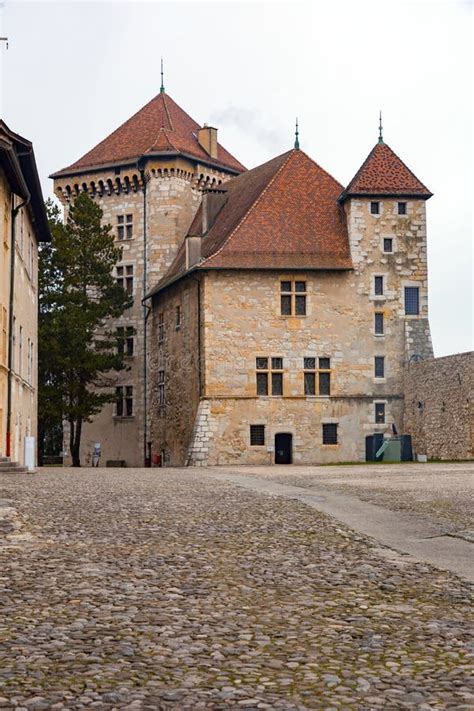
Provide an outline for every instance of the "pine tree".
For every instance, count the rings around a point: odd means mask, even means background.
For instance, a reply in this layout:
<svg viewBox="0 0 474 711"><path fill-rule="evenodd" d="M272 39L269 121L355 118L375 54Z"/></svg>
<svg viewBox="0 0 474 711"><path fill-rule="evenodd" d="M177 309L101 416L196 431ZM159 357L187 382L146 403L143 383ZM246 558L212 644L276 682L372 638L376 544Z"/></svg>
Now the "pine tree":
<svg viewBox="0 0 474 711"><path fill-rule="evenodd" d="M80 444L83 423L89 421L105 404L115 400L114 374L126 367L116 331L108 326L108 319L118 317L132 304L133 298L116 281L113 275L113 266L121 260L122 250L115 245L111 225L101 225L103 212L86 193L81 193L70 208L66 222L61 222L59 209L49 200L47 206L53 240L41 248L39 266L39 403L40 437L63 421L69 422L69 442L73 466L80 466Z"/></svg>

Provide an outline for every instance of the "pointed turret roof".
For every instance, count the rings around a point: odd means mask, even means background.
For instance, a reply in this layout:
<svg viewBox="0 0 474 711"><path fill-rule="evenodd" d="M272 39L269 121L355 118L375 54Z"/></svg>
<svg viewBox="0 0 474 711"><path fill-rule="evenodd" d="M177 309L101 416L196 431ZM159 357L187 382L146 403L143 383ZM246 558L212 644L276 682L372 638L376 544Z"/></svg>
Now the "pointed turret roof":
<svg viewBox="0 0 474 711"><path fill-rule="evenodd" d="M352 268L344 210L337 200L343 186L301 150L294 149L220 185L216 192L220 195L221 207L207 232L202 236L201 259L198 269L314 269L336 270ZM164 279L151 291L150 296L186 274L185 246L184 242ZM203 205L201 205L189 230L189 236L201 234Z"/></svg>
<svg viewBox="0 0 474 711"><path fill-rule="evenodd" d="M198 140L198 131L201 127L163 90L135 114L85 155L69 166L55 173L51 177L58 177L119 164L128 164L143 156L184 154L209 165L221 166L235 173L242 173L245 169L243 165L218 143L217 158L212 158L200 144Z"/></svg>
<svg viewBox="0 0 474 711"><path fill-rule="evenodd" d="M380 140L372 150L363 164L340 197L340 202L351 196L393 196L414 197L422 199L429 199L433 194L428 190L387 144Z"/></svg>

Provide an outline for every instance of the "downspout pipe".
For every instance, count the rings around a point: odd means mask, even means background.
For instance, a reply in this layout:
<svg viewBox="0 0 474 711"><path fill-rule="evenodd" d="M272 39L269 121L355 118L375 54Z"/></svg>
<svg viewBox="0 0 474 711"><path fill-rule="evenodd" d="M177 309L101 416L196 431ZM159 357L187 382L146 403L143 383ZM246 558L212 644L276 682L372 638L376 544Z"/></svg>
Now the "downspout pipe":
<svg viewBox="0 0 474 711"><path fill-rule="evenodd" d="M147 263L148 255L147 232L147 182L144 167L138 165L143 187L143 287L142 311L143 325L143 362L142 367L143 389L143 459L145 467L151 467L150 453L148 451L148 414L147 409L148 405L147 396L148 379L147 376L147 324L150 308L144 302L144 298L147 292Z"/></svg>
<svg viewBox="0 0 474 711"><path fill-rule="evenodd" d="M14 337L13 329L14 317L14 300L15 278L16 227L16 219L20 210L24 207L29 204L31 197L29 190L24 200L16 206L14 204L16 195L12 195L11 221L11 236L10 273L9 313L8 355L7 396L7 411L6 434L6 456L11 457L11 430L12 408L12 373L13 359Z"/></svg>

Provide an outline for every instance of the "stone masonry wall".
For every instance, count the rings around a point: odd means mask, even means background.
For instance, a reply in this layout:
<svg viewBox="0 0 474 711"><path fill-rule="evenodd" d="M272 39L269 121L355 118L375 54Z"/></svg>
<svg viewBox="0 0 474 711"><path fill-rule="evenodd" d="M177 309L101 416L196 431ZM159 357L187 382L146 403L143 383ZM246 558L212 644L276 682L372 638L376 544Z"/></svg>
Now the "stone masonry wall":
<svg viewBox="0 0 474 711"><path fill-rule="evenodd" d="M468 459L474 457L474 404L472 399L474 390L474 352L469 352L445 357L410 363L407 369L405 381L405 415L404 420L405 430L412 435L414 450L420 454L426 454L429 459Z"/></svg>

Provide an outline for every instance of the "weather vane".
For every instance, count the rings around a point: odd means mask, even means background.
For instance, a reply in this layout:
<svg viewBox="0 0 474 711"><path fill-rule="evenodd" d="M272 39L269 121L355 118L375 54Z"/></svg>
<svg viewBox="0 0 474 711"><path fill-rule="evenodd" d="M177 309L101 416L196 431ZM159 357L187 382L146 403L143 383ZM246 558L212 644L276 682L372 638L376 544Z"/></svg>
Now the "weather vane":
<svg viewBox="0 0 474 711"><path fill-rule="evenodd" d="M160 93L164 93L165 92L164 81L163 61L163 58L161 58L161 82Z"/></svg>
<svg viewBox="0 0 474 711"><path fill-rule="evenodd" d="M379 136L378 141L379 143L383 143L382 126L382 111L380 111L379 114Z"/></svg>
<svg viewBox="0 0 474 711"><path fill-rule="evenodd" d="M299 141L298 119L299 118L296 118L295 131L295 138L294 147L295 149L299 149L300 148Z"/></svg>

